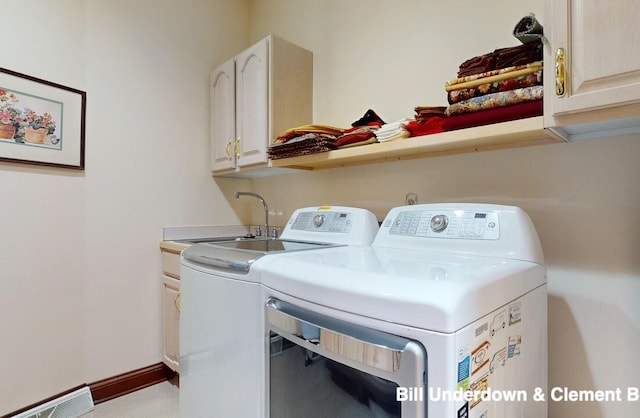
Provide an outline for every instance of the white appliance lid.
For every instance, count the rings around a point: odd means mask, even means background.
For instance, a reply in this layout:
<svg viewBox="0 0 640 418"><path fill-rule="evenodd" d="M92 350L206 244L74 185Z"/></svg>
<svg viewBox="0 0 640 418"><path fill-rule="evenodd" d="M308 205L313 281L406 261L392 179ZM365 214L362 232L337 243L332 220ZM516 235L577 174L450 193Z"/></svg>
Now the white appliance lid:
<svg viewBox="0 0 640 418"><path fill-rule="evenodd" d="M362 208L339 206L318 206L296 209L289 219L281 235L282 240L298 240L330 243L335 244L365 246L370 246L378 231L378 220L372 212Z"/></svg>
<svg viewBox="0 0 640 418"><path fill-rule="evenodd" d="M441 203L437 204L425 204L397 207L390 210L383 221L372 245L377 247L419 249L426 251L444 251L456 254L478 255L528 261L543 264L544 259L537 233L528 215L520 208L513 206L471 203Z"/></svg>
<svg viewBox="0 0 640 418"><path fill-rule="evenodd" d="M340 206L321 206L296 209L286 225L280 239L268 238L258 238L236 239L227 241L213 240L209 242L196 243L183 251L181 260L194 263L193 267L201 266L218 271L222 270L238 274L248 275L254 263L263 256L283 252L310 250L331 246L348 245L369 246L378 232L378 221L374 214L366 209Z"/></svg>
<svg viewBox="0 0 640 418"><path fill-rule="evenodd" d="M262 258L254 266L259 272L263 285L286 294L311 302L339 310L408 326L445 333L453 333L495 309L546 283L545 268L539 264L518 260L453 254L445 252L369 247L338 247L306 252L277 255Z"/></svg>

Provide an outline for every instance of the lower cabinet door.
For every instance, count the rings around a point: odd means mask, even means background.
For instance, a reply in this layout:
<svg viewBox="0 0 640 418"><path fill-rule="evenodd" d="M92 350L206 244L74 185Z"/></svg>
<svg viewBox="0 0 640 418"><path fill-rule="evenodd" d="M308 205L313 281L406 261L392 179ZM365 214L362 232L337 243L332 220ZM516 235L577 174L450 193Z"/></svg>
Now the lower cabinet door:
<svg viewBox="0 0 640 418"><path fill-rule="evenodd" d="M179 360L180 356L179 345L179 329L180 307L180 281L176 279L166 276L162 276L164 288L164 300L163 304L164 324L164 354L163 359L164 363L174 371L179 372Z"/></svg>

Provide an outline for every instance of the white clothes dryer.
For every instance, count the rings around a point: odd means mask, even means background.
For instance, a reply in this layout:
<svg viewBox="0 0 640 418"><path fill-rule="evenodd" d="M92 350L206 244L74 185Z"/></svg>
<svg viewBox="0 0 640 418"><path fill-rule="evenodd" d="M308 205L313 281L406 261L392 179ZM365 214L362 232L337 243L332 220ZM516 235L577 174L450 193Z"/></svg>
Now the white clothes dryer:
<svg viewBox="0 0 640 418"><path fill-rule="evenodd" d="M263 285L267 330L284 338L282 345L274 348L265 337L265 351L269 353L265 385L267 405L271 418L355 417L450 418L546 418L546 403L535 396L547 391L547 306L546 271L538 236L528 216L518 207L496 205L455 203L405 206L392 209L385 218L371 247L346 247L277 255L265 259L258 268Z"/></svg>
<svg viewBox="0 0 640 418"><path fill-rule="evenodd" d="M263 348L265 331L260 281L255 269L262 261L276 254L303 252L336 246L357 246L370 245L376 235L379 225L375 215L365 209L335 206L296 209L287 223L280 238L239 239L227 241L200 242L184 250L181 257L180 370L180 390L179 409L181 418L210 418L215 417L258 418L265 415L264 387L265 355Z"/></svg>

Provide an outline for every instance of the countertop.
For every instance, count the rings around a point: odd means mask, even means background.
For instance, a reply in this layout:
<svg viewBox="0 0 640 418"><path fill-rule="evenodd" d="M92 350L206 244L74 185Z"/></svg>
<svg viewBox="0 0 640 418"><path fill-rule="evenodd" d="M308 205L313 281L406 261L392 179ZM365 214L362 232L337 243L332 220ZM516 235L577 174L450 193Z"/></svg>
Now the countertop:
<svg viewBox="0 0 640 418"><path fill-rule="evenodd" d="M163 250L178 253L187 248L191 245L190 243L173 241L161 241L159 245L160 245L161 250Z"/></svg>
<svg viewBox="0 0 640 418"><path fill-rule="evenodd" d="M200 240L210 238L230 237L243 236L249 232L249 226L241 225L227 225L225 226L197 226L163 227L163 239L159 244L161 250L179 253L186 248L188 248L191 244L183 240Z"/></svg>

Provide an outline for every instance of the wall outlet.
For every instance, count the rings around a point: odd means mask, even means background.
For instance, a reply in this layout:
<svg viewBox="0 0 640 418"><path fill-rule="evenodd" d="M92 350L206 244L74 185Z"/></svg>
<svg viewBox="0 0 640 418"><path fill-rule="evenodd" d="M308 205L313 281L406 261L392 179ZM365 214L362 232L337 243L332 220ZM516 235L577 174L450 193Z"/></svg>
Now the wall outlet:
<svg viewBox="0 0 640 418"><path fill-rule="evenodd" d="M418 204L418 195L415 193L407 193L405 196L405 205L413 205Z"/></svg>

